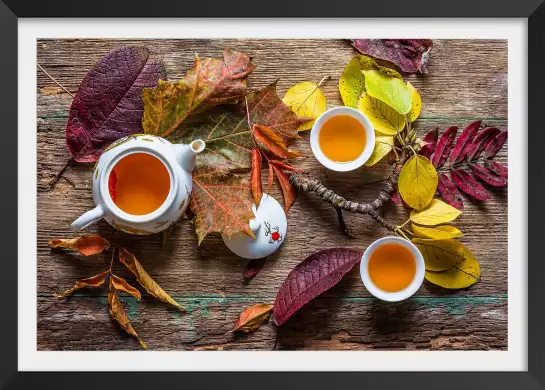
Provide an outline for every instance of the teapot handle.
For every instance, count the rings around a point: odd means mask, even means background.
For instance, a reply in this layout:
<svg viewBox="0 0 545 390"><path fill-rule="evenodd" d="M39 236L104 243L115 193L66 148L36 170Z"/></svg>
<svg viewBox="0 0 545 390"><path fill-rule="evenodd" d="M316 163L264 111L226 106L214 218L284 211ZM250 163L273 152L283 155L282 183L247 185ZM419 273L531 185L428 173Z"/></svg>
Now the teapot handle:
<svg viewBox="0 0 545 390"><path fill-rule="evenodd" d="M71 228L74 232L85 228L101 219L104 215L104 210L100 204L93 209L88 211L82 215L71 224Z"/></svg>

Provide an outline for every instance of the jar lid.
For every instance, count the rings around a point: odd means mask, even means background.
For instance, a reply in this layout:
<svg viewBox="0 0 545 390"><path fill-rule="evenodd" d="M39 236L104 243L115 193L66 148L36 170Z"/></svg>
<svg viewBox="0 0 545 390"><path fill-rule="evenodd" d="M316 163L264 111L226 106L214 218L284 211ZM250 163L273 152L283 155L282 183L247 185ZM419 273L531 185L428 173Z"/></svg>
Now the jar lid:
<svg viewBox="0 0 545 390"><path fill-rule="evenodd" d="M256 210L255 203L252 208L255 218L250 221L250 227L256 238L254 239L242 232L236 233L229 237L222 234L223 241L232 252L241 257L249 259L254 259L266 257L276 251L284 241L287 230L287 222L286 215L281 205L272 197L264 193L259 206Z"/></svg>

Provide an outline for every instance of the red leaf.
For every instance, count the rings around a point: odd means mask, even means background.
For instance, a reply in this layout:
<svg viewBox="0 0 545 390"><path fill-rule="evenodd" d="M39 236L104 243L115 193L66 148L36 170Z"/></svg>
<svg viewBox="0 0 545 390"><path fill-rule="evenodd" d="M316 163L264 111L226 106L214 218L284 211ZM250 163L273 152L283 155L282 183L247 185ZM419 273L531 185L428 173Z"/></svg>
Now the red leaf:
<svg viewBox="0 0 545 390"><path fill-rule="evenodd" d="M446 174L442 173L438 175L439 179L438 186L438 190L444 200L452 206L462 211L464 207L462 197L459 191Z"/></svg>
<svg viewBox="0 0 545 390"><path fill-rule="evenodd" d="M272 153L278 157L284 159L299 157L302 156L298 152L289 151L282 137L278 135L275 131L264 126L254 125L253 128L255 138L259 141Z"/></svg>
<svg viewBox="0 0 545 390"><path fill-rule="evenodd" d="M501 164L491 160L485 160L485 163L486 167L497 175L502 176L508 176L508 167Z"/></svg>
<svg viewBox="0 0 545 390"><path fill-rule="evenodd" d="M274 181L274 172L273 167L271 164L270 159L268 162L268 188L267 192L269 195Z"/></svg>
<svg viewBox="0 0 545 390"><path fill-rule="evenodd" d="M485 167L479 164L474 164L471 166L474 175L488 184L492 186L499 187L504 187L507 183L507 176L499 176L493 173Z"/></svg>
<svg viewBox="0 0 545 390"><path fill-rule="evenodd" d="M258 149L254 148L252 151L252 159L251 182L251 189L253 197L256 207L258 207L260 203L262 196L261 170L261 161L262 163L261 153Z"/></svg>
<svg viewBox="0 0 545 390"><path fill-rule="evenodd" d="M285 204L285 208L286 214L289 209L293 204L295 202L296 194L295 188L290 184L288 176L279 169L272 165L272 167L278 179L283 193Z"/></svg>
<svg viewBox="0 0 545 390"><path fill-rule="evenodd" d="M483 200L487 199L490 195L469 173L461 169L453 169L451 172L452 179L458 188L465 193L479 200Z"/></svg>
<svg viewBox="0 0 545 390"><path fill-rule="evenodd" d="M427 65L433 45L432 40L426 39L354 39L351 44L360 52L374 57L392 62L401 68L401 70L408 73L414 73L418 71L423 73L427 73Z"/></svg>
<svg viewBox="0 0 545 390"><path fill-rule="evenodd" d="M449 155L451 151L453 142L456 136L458 129L455 125L454 127L449 127L442 135L439 140L434 154L431 161L435 168L439 168L443 166Z"/></svg>
<svg viewBox="0 0 545 390"><path fill-rule="evenodd" d="M470 124L466 127L458 138L450 157L450 164L453 165L460 162L464 160L467 155L467 153L471 146L473 141L479 130L481 124L480 120Z"/></svg>
<svg viewBox="0 0 545 390"><path fill-rule="evenodd" d="M427 143L427 145L425 145L421 148L420 153L422 155L429 159L435 151L437 145L438 133L439 128L437 126L436 128L429 131L425 136L423 141Z"/></svg>
<svg viewBox="0 0 545 390"><path fill-rule="evenodd" d="M66 138L67 146L75 161L80 162L95 162L104 150L113 142L123 137L136 133L143 133L142 120L144 109L142 98L142 89L148 87L155 87L159 80L167 78L161 61L151 60L149 50L142 46L127 46L114 50L106 55L86 74L79 87L71 106L66 129Z"/></svg>
<svg viewBox="0 0 545 390"><path fill-rule="evenodd" d="M400 205L398 204L402 204L402 200L399 192L397 188L396 188L394 192L392 193L391 197L391 201L395 204Z"/></svg>
<svg viewBox="0 0 545 390"><path fill-rule="evenodd" d="M497 153L503 146L507 139L508 135L507 131L504 131L494 137L491 142L487 145L485 149L485 153L484 157L487 159L494 157Z"/></svg>
<svg viewBox="0 0 545 390"><path fill-rule="evenodd" d="M242 273L244 278L248 281L257 275L261 270L264 266L267 260L266 256L265 258L254 259L250 260L245 267Z"/></svg>
<svg viewBox="0 0 545 390"><path fill-rule="evenodd" d="M317 252L308 257L294 268L287 277L278 292L274 305L274 322L279 326L286 322L294 313L310 301L338 283L346 273L350 271L356 264L360 262L363 252L351 249L343 248L334 248Z"/></svg>
<svg viewBox="0 0 545 390"><path fill-rule="evenodd" d="M295 168L281 161L277 160L270 160L270 163L277 167L281 169L290 171L295 172L299 172L304 173L304 170Z"/></svg>
<svg viewBox="0 0 545 390"><path fill-rule="evenodd" d="M489 127L484 129L479 133L470 147L467 154L469 162L478 159L482 152L488 144L490 142L494 139L494 137L500 133L500 129L494 128Z"/></svg>

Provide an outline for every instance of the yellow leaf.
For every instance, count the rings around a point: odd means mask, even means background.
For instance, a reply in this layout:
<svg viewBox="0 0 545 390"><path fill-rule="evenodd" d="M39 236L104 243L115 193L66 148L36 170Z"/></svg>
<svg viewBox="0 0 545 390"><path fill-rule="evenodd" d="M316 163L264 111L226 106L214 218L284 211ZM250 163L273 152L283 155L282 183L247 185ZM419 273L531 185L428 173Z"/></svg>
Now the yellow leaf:
<svg viewBox="0 0 545 390"><path fill-rule="evenodd" d="M433 227L426 227L420 226L413 224L412 229L413 233L418 237L422 238L435 239L451 239L461 237L464 235L461 231L454 227L449 225L444 225Z"/></svg>
<svg viewBox="0 0 545 390"><path fill-rule="evenodd" d="M367 93L363 92L358 103L357 109L365 114L373 125L375 131L389 135L395 135L405 127L405 117L383 102L370 96Z"/></svg>
<svg viewBox="0 0 545 390"><path fill-rule="evenodd" d="M431 239L415 238L411 241L415 244L422 254L425 260L426 270L433 271L442 271L447 270L464 260L469 252L459 241L452 239L437 240Z"/></svg>
<svg viewBox="0 0 545 390"><path fill-rule="evenodd" d="M409 119L410 122L414 122L418 117L420 114L422 106L422 103L421 98L419 93L410 82L407 82L407 86L412 96L412 105L411 109L407 115L408 115Z"/></svg>
<svg viewBox="0 0 545 390"><path fill-rule="evenodd" d="M413 155L405 164L401 170L398 183L398 187L400 194L405 202L413 209L420 210L427 206L433 198L438 184L438 177L435 168L432 164L426 157L418 155Z"/></svg>
<svg viewBox="0 0 545 390"><path fill-rule="evenodd" d="M78 290L87 287L98 287L102 285L105 281L110 272L109 270L108 270L88 278L82 279L77 281L74 286L60 295L57 295L57 298L61 299L64 298Z"/></svg>
<svg viewBox="0 0 545 390"><path fill-rule="evenodd" d="M292 111L300 117L305 117L317 119L326 109L326 98L322 91L317 84L310 82L303 82L298 84L297 84L289 89L282 100L285 104L291 107ZM299 125L298 130L301 131L311 129L314 122L314 121L307 121Z"/></svg>
<svg viewBox="0 0 545 390"><path fill-rule="evenodd" d="M119 248L119 261L123 264L135 275L137 280L146 290L149 294L164 302L168 303L184 311L186 310L180 305L165 292L151 277L144 269L134 255L123 248Z"/></svg>
<svg viewBox="0 0 545 390"><path fill-rule="evenodd" d="M404 115L409 113L412 106L412 96L406 84L400 79L389 76L375 70L370 70L368 71L364 71L365 77L365 85L367 93L371 96L385 103L396 110L399 113Z"/></svg>
<svg viewBox="0 0 545 390"><path fill-rule="evenodd" d="M456 208L438 199L433 199L425 208L419 211L412 210L410 217L411 221L418 224L428 226L433 226L447 223L452 221L458 217L462 212Z"/></svg>
<svg viewBox="0 0 545 390"><path fill-rule="evenodd" d="M426 271L425 274L425 278L432 283L448 289L459 289L468 287L479 281L481 273L480 270L480 266L478 262L466 247L466 252L464 260L448 270L440 272Z"/></svg>
<svg viewBox="0 0 545 390"><path fill-rule="evenodd" d="M393 148L394 142L394 138L391 136L383 136L377 135L375 138L375 147L372 154L369 159L364 165L369 167L374 165L389 153Z"/></svg>
<svg viewBox="0 0 545 390"><path fill-rule="evenodd" d="M256 330L264 323L268 320L272 312L274 305L270 304L256 304L245 309L239 316L239 318L233 330L234 331L238 331L246 333L252 332Z"/></svg>
<svg viewBox="0 0 545 390"><path fill-rule="evenodd" d="M113 274L111 276L111 281L116 289L124 291L134 296L137 300L141 300L141 295L139 291L128 283L126 280Z"/></svg>

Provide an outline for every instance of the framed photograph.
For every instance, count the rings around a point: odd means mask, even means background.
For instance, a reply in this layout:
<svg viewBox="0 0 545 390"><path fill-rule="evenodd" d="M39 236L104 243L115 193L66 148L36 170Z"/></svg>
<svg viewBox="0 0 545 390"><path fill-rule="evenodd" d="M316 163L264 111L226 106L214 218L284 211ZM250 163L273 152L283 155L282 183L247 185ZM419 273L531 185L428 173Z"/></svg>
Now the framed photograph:
<svg viewBox="0 0 545 390"><path fill-rule="evenodd" d="M520 3L515 11L506 4L433 8L424 1L391 11L382 5L346 5L328 15L294 5L291 10L234 10L195 4L168 14L136 3L76 9L73 4L4 1L0 8L4 60L1 64L4 95L1 107L5 129L17 128L17 137L5 134L3 160L7 184L3 195L7 220L2 237L7 252L1 285L5 298L3 389L36 386L95 388L100 383L137 388L190 382L190 387L239 386L241 382L264 381L273 385L305 380L309 387L358 384L386 387L445 387L544 388L542 319L541 310L543 264L528 249L543 214L538 202L529 203L529 185L539 183L539 147L537 115L543 83L537 72L545 45L541 26L545 8L539 1Z"/></svg>

